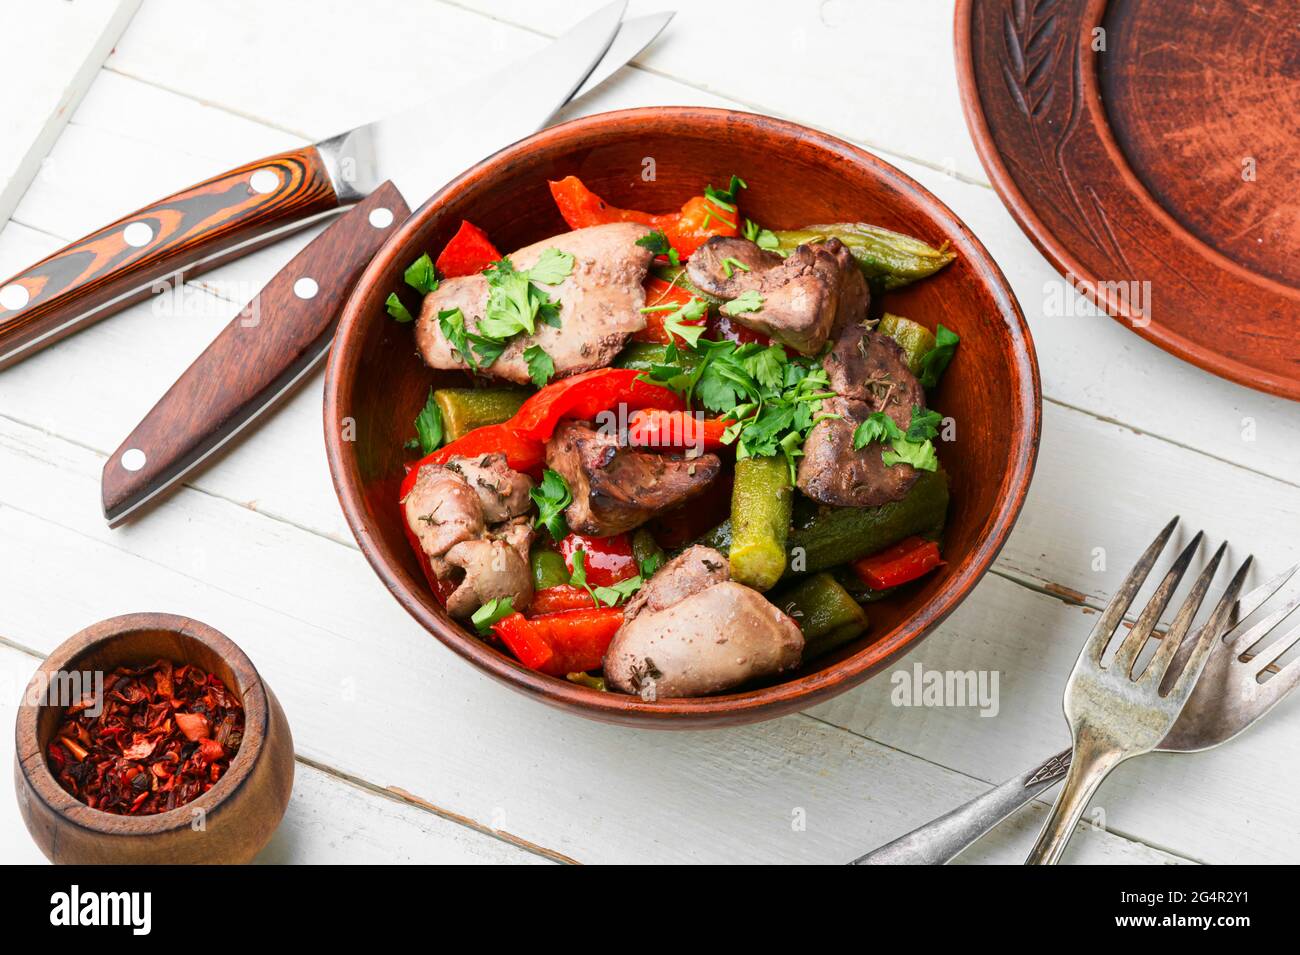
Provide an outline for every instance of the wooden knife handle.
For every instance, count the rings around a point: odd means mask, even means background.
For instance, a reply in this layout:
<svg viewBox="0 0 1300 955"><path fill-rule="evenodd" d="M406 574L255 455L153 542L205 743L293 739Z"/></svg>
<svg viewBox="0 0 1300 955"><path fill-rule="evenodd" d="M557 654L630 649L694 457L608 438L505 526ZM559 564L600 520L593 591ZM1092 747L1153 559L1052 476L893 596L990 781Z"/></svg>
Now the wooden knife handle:
<svg viewBox="0 0 1300 955"><path fill-rule="evenodd" d="M365 267L387 239L411 212L393 183L387 182L325 229L252 299L176 382L105 463L102 480L103 511L111 527L197 466L257 416L289 394L326 353L344 303Z"/></svg>
<svg viewBox="0 0 1300 955"><path fill-rule="evenodd" d="M13 364L73 332L166 288L159 280L193 276L270 243L340 205L325 165L314 145L272 156L216 176L123 218L71 244L0 285L0 369Z"/></svg>

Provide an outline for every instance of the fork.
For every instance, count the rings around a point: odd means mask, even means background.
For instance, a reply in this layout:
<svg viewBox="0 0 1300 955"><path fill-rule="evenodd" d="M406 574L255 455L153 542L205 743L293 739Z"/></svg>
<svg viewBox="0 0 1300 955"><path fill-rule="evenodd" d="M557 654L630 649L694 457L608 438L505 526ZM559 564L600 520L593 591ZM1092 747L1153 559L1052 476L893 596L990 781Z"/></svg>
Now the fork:
<svg viewBox="0 0 1300 955"><path fill-rule="evenodd" d="M1300 606L1300 592L1295 592L1283 606L1249 627L1246 622L1300 571L1300 564L1295 564L1241 597L1233 611L1230 631L1214 643L1205 670L1169 734L1156 749L1162 752L1194 752L1209 749L1235 737L1268 712L1300 684L1300 659L1290 663L1262 684L1259 676L1300 640L1300 625L1279 639L1272 639L1281 622ZM1068 771L1072 751L1067 748L1023 773L938 818L854 860L855 865L901 864L924 865L946 864L998 824L1054 786ZM1181 673L1196 640L1184 640L1169 669L1170 674Z"/></svg>
<svg viewBox="0 0 1300 955"><path fill-rule="evenodd" d="M1056 864L1091 798L1105 777L1123 761L1154 750L1171 731L1206 665L1212 648L1225 632L1252 558L1243 561L1209 619L1193 640L1181 672L1170 668L1206 595L1226 549L1224 541L1201 572L1149 662L1139 669L1138 659L1201 544L1204 534L1199 531L1176 559L1108 664L1102 662L1115 633L1178 523L1176 516L1160 533L1119 588L1088 637L1065 688L1064 707L1073 738L1071 765L1053 809L1028 857L1027 864Z"/></svg>
<svg viewBox="0 0 1300 955"><path fill-rule="evenodd" d="M1258 682L1261 673L1300 640L1300 625L1273 643L1264 659L1262 645L1282 621L1300 605L1300 591L1293 595L1288 603L1248 629L1244 623L1300 570L1297 563L1242 597L1233 613L1233 629L1215 643L1204 671L1176 723L1156 750L1162 752L1198 752L1229 741L1263 716L1300 683L1300 660L1293 661L1265 683ZM868 865L889 864L944 865L1005 819L1057 783L1068 771L1072 751L1067 748L1027 771L938 818L858 858L853 864ZM1195 643L1186 639L1169 670L1177 672Z"/></svg>

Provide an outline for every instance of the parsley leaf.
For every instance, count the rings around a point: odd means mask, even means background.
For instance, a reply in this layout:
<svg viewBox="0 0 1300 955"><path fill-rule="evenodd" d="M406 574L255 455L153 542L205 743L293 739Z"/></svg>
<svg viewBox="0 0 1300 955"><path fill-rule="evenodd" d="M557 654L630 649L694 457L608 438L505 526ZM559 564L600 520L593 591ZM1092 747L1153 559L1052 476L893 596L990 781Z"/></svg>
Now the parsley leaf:
<svg viewBox="0 0 1300 955"><path fill-rule="evenodd" d="M884 450L882 454L883 463L889 468L901 463L909 464L917 470L936 471L938 466L937 456L933 445L929 440L918 443L905 440L892 442L889 449Z"/></svg>
<svg viewBox="0 0 1300 955"><path fill-rule="evenodd" d="M904 462L919 470L936 471L938 466L937 455L931 439L937 435L937 425L943 418L936 412L923 410L917 406L913 406L909 427L905 433L885 412L874 412L855 428L853 436L853 450L860 450L873 442L879 442L888 446L882 450L882 461L888 468Z"/></svg>
<svg viewBox="0 0 1300 955"><path fill-rule="evenodd" d="M921 358L917 378L925 389L935 388L954 355L955 350L960 340L958 335L939 323L936 332L936 345Z"/></svg>
<svg viewBox="0 0 1300 955"><path fill-rule="evenodd" d="M414 318L406 307L395 293L390 293L385 303L388 314L400 323L410 323Z"/></svg>
<svg viewBox="0 0 1300 955"><path fill-rule="evenodd" d="M591 595L594 602L599 604L599 600L596 596L594 589L588 584L585 567L585 549L579 548L572 553L571 559L573 566L570 579L571 585L582 587Z"/></svg>
<svg viewBox="0 0 1300 955"><path fill-rule="evenodd" d="M707 314L707 302L697 297L693 297L690 301L666 316L663 322L664 327L672 335L678 336L693 348L697 346L700 337L707 328L702 324L686 324L690 322L697 322Z"/></svg>
<svg viewBox="0 0 1300 955"><path fill-rule="evenodd" d="M779 250L780 243L776 235L770 230L761 227L751 219L746 219L744 224L743 233L744 238L754 243L764 250L773 251Z"/></svg>
<svg viewBox="0 0 1300 955"><path fill-rule="evenodd" d="M632 596L642 585L643 581L641 576L637 575L617 582L610 586L599 586L594 588L593 595L598 602L612 607Z"/></svg>
<svg viewBox="0 0 1300 955"><path fill-rule="evenodd" d="M439 284L434 263L428 254L424 253L405 270L404 277L405 282L422 294L426 294L437 289Z"/></svg>
<svg viewBox="0 0 1300 955"><path fill-rule="evenodd" d="M678 253L671 245L664 230L656 230L635 241L637 245L649 249L654 255L667 257L671 265L680 266L680 258Z"/></svg>
<svg viewBox="0 0 1300 955"><path fill-rule="evenodd" d="M710 184L705 189L705 196L716 205L727 211L735 212L737 197L740 189L747 188L747 184L739 177L733 174L730 178L729 185L725 191L716 189Z"/></svg>
<svg viewBox="0 0 1300 955"><path fill-rule="evenodd" d="M493 625L514 612L512 596L503 598L493 598L478 608L471 617L471 621L480 634L487 634Z"/></svg>
<svg viewBox="0 0 1300 955"><path fill-rule="evenodd" d="M738 259L733 257L727 257L722 260L722 265L724 272L726 278L733 278L735 268L745 272L750 272L751 268L747 265Z"/></svg>
<svg viewBox="0 0 1300 955"><path fill-rule="evenodd" d="M719 310L724 314L732 316L744 313L755 313L761 311L765 302L764 297L756 290L750 289L743 292L736 298L723 304Z"/></svg>
<svg viewBox="0 0 1300 955"><path fill-rule="evenodd" d="M572 273L575 258L572 254L555 248L549 247L543 251L537 263L527 271L528 277L534 282L550 285L558 285Z"/></svg>
<svg viewBox="0 0 1300 955"><path fill-rule="evenodd" d="M541 483L530 491L530 496L538 508L538 515L533 526L545 527L550 534L553 540L559 541L567 535L568 529L563 512L573 500L570 488L562 475L552 469L544 469Z"/></svg>
<svg viewBox="0 0 1300 955"><path fill-rule="evenodd" d="M532 294L534 288L527 273L516 271L508 258L503 258L494 264L493 268L485 273L489 288L488 302L483 316L478 323L478 333L485 336L504 340L520 332L534 333L539 300Z"/></svg>
<svg viewBox="0 0 1300 955"><path fill-rule="evenodd" d="M414 424L417 434L417 444L423 456L430 454L442 444L444 436L444 427L441 411L434 398L434 390L431 388L425 405L416 418Z"/></svg>
<svg viewBox="0 0 1300 955"><path fill-rule="evenodd" d="M554 361L548 353L538 345L534 344L524 350L523 357L527 364L530 378L534 384L540 387L544 386L555 373Z"/></svg>
<svg viewBox="0 0 1300 955"><path fill-rule="evenodd" d="M640 578L647 581L665 562L665 555L660 551L656 551L649 556L639 561Z"/></svg>

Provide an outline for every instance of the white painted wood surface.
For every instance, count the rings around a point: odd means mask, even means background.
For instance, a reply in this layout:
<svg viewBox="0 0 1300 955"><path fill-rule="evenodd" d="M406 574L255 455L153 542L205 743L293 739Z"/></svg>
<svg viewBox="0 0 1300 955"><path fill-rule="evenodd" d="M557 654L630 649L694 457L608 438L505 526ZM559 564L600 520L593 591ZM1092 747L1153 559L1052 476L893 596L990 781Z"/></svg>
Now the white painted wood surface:
<svg viewBox="0 0 1300 955"><path fill-rule="evenodd" d="M0 221L7 219L37 172L50 149L142 0L10 0L3 12L6 22L0 60Z"/></svg>
<svg viewBox="0 0 1300 955"><path fill-rule="evenodd" d="M570 109L575 114L636 105L702 103L776 113L834 131L878 152L934 191L979 234L1014 285L1036 337L1046 399L1039 469L1022 518L991 574L942 628L896 667L999 671L999 714L892 706L888 674L811 712L747 728L695 734L653 734L592 724L536 705L474 673L410 621L371 574L342 520L325 467L319 418L320 376L237 447L139 522L109 532L99 512L98 476L105 456L247 298L307 240L300 236L209 275L180 302L144 303L0 374L0 673L7 726L15 697L38 658L86 623L128 610L176 610L202 618L238 640L277 692L291 720L301 762L293 805L265 861L696 861L843 862L972 796L1068 743L1059 696L1091 615L1104 600L1167 513L1257 556L1263 573L1300 558L1300 417L1295 406L1212 378L1163 354L1107 318L1047 315L1057 278L989 190L961 119L951 61L951 5L938 0L778 3L688 3L643 60ZM164 4L145 3L50 155L58 176L39 174L0 236L0 275L8 275L70 239L167 192L251 158L335 132L402 100L473 78L541 44L593 4L535 0L369 4L364 18L347 2ZM1291 701L1234 744L1194 757L1148 757L1121 768L1099 795L1106 827L1081 832L1068 859L1101 862L1294 862L1300 859L1300 807L1293 798L1300 762L1300 703ZM1043 816L1040 804L978 845L962 861L1019 862ZM34 853L8 792L0 792L0 858L31 861ZM719 35L749 64L744 70L717 56ZM444 55L427 56L431 35Z"/></svg>

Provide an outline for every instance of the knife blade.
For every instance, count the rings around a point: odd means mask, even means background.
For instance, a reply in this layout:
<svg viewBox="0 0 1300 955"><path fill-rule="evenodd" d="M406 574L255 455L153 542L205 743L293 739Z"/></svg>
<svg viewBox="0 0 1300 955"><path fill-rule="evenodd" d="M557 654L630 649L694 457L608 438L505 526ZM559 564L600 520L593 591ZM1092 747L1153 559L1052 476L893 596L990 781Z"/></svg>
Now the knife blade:
<svg viewBox="0 0 1300 955"><path fill-rule="evenodd" d="M0 284L0 369L16 363L76 331L167 288L276 241L366 197L385 180L392 179L409 195L424 196L441 180L439 169L459 169L483 156L482 143L505 145L529 131L515 121L530 108L541 109L557 94L567 99L581 85L611 42L627 0L613 0L541 50L476 83L475 89L492 88L490 95L450 94L321 141L237 167L142 208L74 242ZM447 138L444 131L460 127L462 134Z"/></svg>
<svg viewBox="0 0 1300 955"><path fill-rule="evenodd" d="M330 226L267 284L177 381L105 463L102 480L103 509L110 527L116 526L203 463L289 393L327 354L341 307L357 278L384 239L410 214L405 201L393 183L384 183ZM571 96L588 92L649 45L673 17L667 12L626 21L580 87L575 80L563 96L541 107L547 113L533 116L525 134L545 125ZM297 290L304 278L310 280L311 298L302 300ZM508 144L477 138L485 153ZM580 72L570 46L568 76ZM556 88L565 88L562 73ZM434 180L430 193L442 184Z"/></svg>

